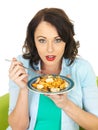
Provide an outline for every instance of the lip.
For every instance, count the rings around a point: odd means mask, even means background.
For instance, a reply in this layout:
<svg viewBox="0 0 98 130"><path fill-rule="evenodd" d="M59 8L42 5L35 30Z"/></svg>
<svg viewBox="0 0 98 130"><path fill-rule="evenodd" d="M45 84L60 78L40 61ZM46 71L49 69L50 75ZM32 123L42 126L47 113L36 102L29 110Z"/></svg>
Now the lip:
<svg viewBox="0 0 98 130"><path fill-rule="evenodd" d="M46 58L48 61L54 61L56 57L55 55L47 55Z"/></svg>

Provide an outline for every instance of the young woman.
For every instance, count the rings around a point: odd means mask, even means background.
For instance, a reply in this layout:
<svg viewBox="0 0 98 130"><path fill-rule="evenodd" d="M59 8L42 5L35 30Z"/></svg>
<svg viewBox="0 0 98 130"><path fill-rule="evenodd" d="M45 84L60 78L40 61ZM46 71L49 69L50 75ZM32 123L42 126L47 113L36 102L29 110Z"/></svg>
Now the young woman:
<svg viewBox="0 0 98 130"><path fill-rule="evenodd" d="M79 130L79 126L80 126L87 130L98 130L98 89L96 83L96 77L94 72L89 62L85 60L78 56L78 52L79 42L76 42L74 38L74 27L71 21L63 10L58 8L46 8L39 11L33 18L28 25L27 29L27 33L25 41L23 48L25 51L21 57L21 55L16 58L13 58L11 65L9 69L9 79L10 77L9 86L10 86L9 91L10 95L9 112L9 126L8 130L67 130ZM41 94L29 91L27 84L29 80L37 75L37 74L29 70L28 71L24 69L23 65L29 68L33 68L36 72L41 70L43 74L56 74L65 76L69 76L73 80L75 84L73 89L67 93L64 94L48 95Z"/></svg>

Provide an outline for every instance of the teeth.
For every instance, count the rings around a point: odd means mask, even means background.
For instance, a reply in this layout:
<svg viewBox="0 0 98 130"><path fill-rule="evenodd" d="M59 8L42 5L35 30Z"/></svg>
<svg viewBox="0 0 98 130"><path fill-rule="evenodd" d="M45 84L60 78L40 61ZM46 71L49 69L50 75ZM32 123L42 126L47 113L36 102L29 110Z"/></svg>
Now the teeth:
<svg viewBox="0 0 98 130"><path fill-rule="evenodd" d="M50 58L55 57L53 56L47 56Z"/></svg>

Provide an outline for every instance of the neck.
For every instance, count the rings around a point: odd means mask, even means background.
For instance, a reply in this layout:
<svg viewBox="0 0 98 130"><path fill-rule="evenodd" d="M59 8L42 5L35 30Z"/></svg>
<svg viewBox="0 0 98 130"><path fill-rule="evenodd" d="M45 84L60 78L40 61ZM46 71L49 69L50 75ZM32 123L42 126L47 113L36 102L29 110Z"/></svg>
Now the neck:
<svg viewBox="0 0 98 130"><path fill-rule="evenodd" d="M42 72L45 74L60 74L61 68L61 63L60 63L53 65L47 65L42 63Z"/></svg>

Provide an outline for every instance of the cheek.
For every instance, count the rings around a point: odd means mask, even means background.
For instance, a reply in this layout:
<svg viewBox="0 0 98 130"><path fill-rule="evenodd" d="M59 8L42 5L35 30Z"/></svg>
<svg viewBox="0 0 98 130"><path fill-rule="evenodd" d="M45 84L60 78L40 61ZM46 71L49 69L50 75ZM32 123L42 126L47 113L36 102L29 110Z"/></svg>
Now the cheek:
<svg viewBox="0 0 98 130"><path fill-rule="evenodd" d="M38 48L37 50L39 55L41 58L44 57L45 51L43 48Z"/></svg>
<svg viewBox="0 0 98 130"><path fill-rule="evenodd" d="M41 47L36 44L36 47L39 54L41 53L42 49Z"/></svg>
<svg viewBox="0 0 98 130"><path fill-rule="evenodd" d="M57 52L63 54L65 49L65 45L63 46L61 46L56 49Z"/></svg>

